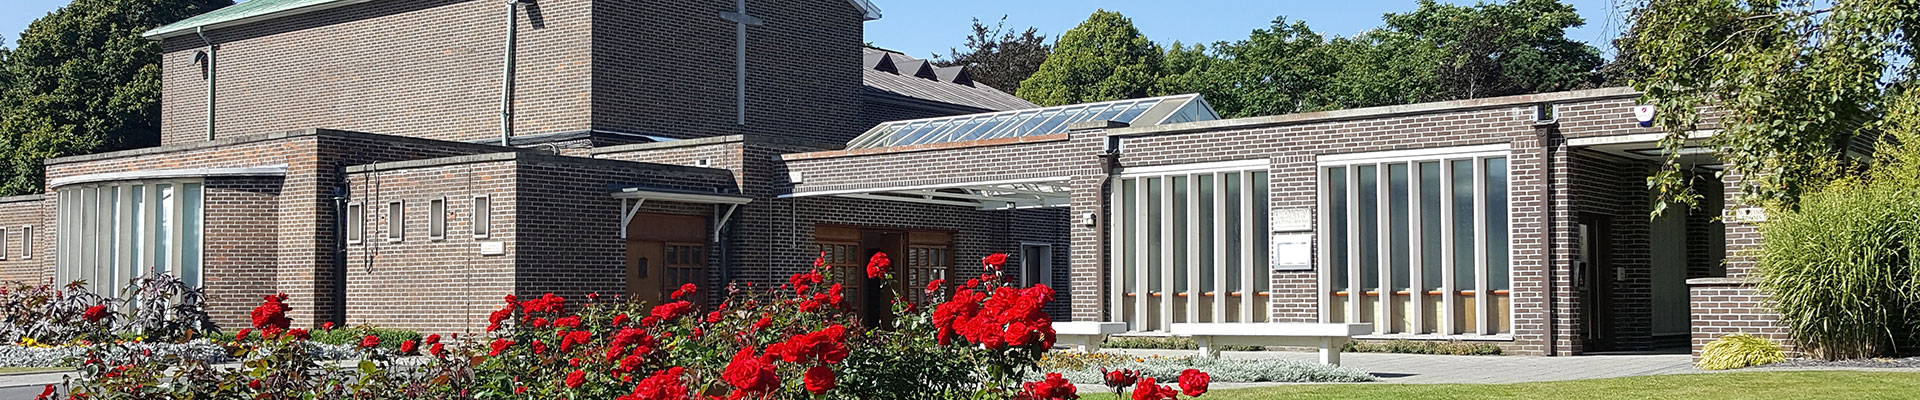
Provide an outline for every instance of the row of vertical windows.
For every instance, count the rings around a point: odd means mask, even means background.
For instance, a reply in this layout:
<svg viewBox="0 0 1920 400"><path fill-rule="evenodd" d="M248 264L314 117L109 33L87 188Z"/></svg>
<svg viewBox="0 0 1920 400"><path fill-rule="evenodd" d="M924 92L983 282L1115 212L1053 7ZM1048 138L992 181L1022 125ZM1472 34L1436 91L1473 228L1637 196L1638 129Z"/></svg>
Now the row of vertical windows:
<svg viewBox="0 0 1920 400"><path fill-rule="evenodd" d="M1114 189L1113 239L1116 256L1112 267L1117 278L1110 312L1137 331L1168 329L1173 322L1261 322L1267 319L1265 308L1271 280L1268 249L1269 176L1264 160L1221 167L1194 166L1190 169L1172 167L1161 173L1125 173Z"/></svg>
<svg viewBox="0 0 1920 400"><path fill-rule="evenodd" d="M349 203L346 212L346 226L348 243L353 244L363 243L367 236L368 223L365 203ZM386 224L385 239L390 242L404 242L406 229L406 202L397 200L386 204ZM449 212L447 211L446 198L428 199L428 236L430 240L442 240L446 237ZM472 238L489 238L491 226L491 205L489 196L476 196L472 199Z"/></svg>
<svg viewBox="0 0 1920 400"><path fill-rule="evenodd" d="M200 286L202 279L203 184L198 181L139 181L68 187L57 190L55 268L56 281L88 281L93 289L104 294L113 293L117 287L148 274L169 274L192 286ZM29 227L22 230L23 237L32 235ZM22 246L25 252L32 252L30 242Z"/></svg>

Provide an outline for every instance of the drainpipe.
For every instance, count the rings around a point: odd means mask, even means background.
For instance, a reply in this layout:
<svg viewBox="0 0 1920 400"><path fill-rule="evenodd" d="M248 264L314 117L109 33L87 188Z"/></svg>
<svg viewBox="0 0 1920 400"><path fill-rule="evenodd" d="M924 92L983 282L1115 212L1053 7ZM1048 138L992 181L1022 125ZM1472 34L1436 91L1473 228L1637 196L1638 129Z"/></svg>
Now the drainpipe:
<svg viewBox="0 0 1920 400"><path fill-rule="evenodd" d="M503 66L502 102L500 110L501 122L500 145L505 146L511 146L510 141L513 125L513 111L517 33L517 8L523 4L531 4L532 0L507 0L507 25Z"/></svg>
<svg viewBox="0 0 1920 400"><path fill-rule="evenodd" d="M1542 221L1544 238L1540 242L1540 248L1543 259L1545 285L1548 299L1545 303L1546 309L1545 351L1548 356L1561 355L1557 346L1558 332L1561 324L1558 320L1558 304L1578 298L1577 288L1568 291L1564 297L1556 294L1555 252L1554 247L1556 241L1554 237L1556 230L1555 200L1557 196L1553 191L1555 186L1554 153L1555 147L1553 133L1557 130L1558 124L1557 119L1544 119L1537 117L1533 127L1538 131L1542 157L1542 182L1544 187L1543 216ZM1548 103L1541 112L1550 111L1553 106ZM1571 280L1578 277L1569 277L1571 286Z"/></svg>
<svg viewBox="0 0 1920 400"><path fill-rule="evenodd" d="M203 27L196 27L196 33L206 45L204 65L205 95L205 116L206 140L210 141L215 140L215 85L217 81L217 48L204 33Z"/></svg>

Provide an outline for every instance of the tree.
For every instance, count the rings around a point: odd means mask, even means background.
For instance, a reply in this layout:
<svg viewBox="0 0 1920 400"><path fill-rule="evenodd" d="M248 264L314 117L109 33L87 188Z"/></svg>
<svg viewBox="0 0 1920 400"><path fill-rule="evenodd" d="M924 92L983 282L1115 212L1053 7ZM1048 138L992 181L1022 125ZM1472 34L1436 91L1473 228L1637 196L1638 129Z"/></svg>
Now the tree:
<svg viewBox="0 0 1920 400"><path fill-rule="evenodd" d="M1017 36L1005 27L1006 16L1002 16L994 28L988 28L977 18L973 18L972 33L966 40L966 53L957 48L950 49L950 55L946 57L935 56L933 63L941 67L966 66L971 77L974 81L1008 93L1016 93L1021 82L1038 70L1052 50L1052 46L1046 43L1046 36L1038 34L1037 29L1030 27Z"/></svg>
<svg viewBox="0 0 1920 400"><path fill-rule="evenodd" d="M1088 20L1061 35L1054 47L1053 52L1033 75L1021 83L1015 95L1042 106L1050 106L1143 97L1150 94L1161 76L1163 54L1160 48L1137 30L1129 19L1116 12L1098 10Z"/></svg>
<svg viewBox="0 0 1920 400"><path fill-rule="evenodd" d="M1598 49L1566 37L1565 29L1585 25L1573 6L1554 0L1514 0L1503 3L1480 3L1473 6L1456 6L1422 0L1418 9L1410 13L1386 15L1384 30L1400 34L1389 38L1430 44L1442 50L1436 74L1441 91L1438 101L1568 90L1595 80L1594 70L1602 64Z"/></svg>
<svg viewBox="0 0 1920 400"><path fill-rule="evenodd" d="M153 145L158 140L158 101L160 90L160 46L140 36L149 29L232 4L231 0L77 0L33 22L16 40L16 46L0 62L0 113L0 194L13 195L41 192L44 172L43 162L48 158Z"/></svg>
<svg viewBox="0 0 1920 400"><path fill-rule="evenodd" d="M1858 138L1875 138L1883 132L1915 129L1886 121L1909 119L1898 114L1915 111L1916 107L1892 107L1910 95L1915 82L1913 33L1920 32L1920 4L1906 0L1762 1L1684 1L1652 0L1639 2L1631 16L1632 24L1623 41L1634 49L1635 88L1643 92L1642 102L1658 107L1653 122L1667 133L1661 144L1667 155L1663 168L1649 181L1665 204L1696 206L1700 197L1688 188L1678 159L1687 135L1708 122L1716 122L1717 133L1707 142L1726 166L1726 172L1739 180L1744 202L1794 209L1802 195L1833 180L1857 174L1859 167L1847 150Z"/></svg>

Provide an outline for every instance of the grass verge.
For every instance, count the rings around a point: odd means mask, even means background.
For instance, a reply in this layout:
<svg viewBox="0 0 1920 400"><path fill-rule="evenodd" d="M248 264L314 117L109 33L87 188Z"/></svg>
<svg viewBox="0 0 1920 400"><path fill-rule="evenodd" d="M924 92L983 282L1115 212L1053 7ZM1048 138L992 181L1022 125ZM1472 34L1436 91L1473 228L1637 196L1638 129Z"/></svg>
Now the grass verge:
<svg viewBox="0 0 1920 400"><path fill-rule="evenodd" d="M1632 399L1909 399L1920 392L1920 373L1904 372L1811 371L1684 374L1519 384L1324 384L1294 385L1211 391L1201 398L1208 400L1258 399L1379 399L1383 400L1428 399L1493 400L1498 399L1593 399L1597 400ZM1082 385L1080 393L1085 399L1113 399L1112 393L1103 393L1104 388Z"/></svg>

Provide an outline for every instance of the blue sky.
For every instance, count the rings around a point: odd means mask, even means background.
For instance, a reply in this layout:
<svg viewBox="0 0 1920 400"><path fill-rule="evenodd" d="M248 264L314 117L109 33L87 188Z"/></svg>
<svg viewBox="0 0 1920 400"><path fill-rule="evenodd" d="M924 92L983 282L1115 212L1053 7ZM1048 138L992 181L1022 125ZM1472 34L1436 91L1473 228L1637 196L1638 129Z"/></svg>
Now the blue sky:
<svg viewBox="0 0 1920 400"><path fill-rule="evenodd" d="M872 0L882 8L885 18L866 23L866 39L871 43L918 57L945 53L949 48L961 45L969 31L972 16L990 22L1006 14L1009 27L1036 27L1051 38L1081 22L1096 9L1103 8L1127 14L1148 37L1158 42L1206 43L1243 38L1253 29L1266 27L1275 16L1286 15L1291 19L1307 21L1316 31L1347 36L1379 25L1383 13L1409 11L1417 7L1414 0L1348 0L1326 1L1263 0L993 0L936 1L916 0ZM1617 4L1624 0L1564 0L1576 6L1589 24L1570 33L1569 37L1591 43L1611 55L1610 40L1619 34L1626 8ZM67 3L69 0L8 0L0 6L0 37L7 37L7 46L31 21ZM1442 1L1465 4L1473 1Z"/></svg>

